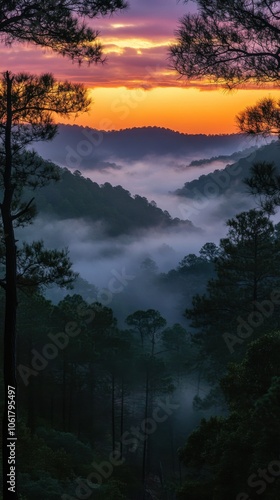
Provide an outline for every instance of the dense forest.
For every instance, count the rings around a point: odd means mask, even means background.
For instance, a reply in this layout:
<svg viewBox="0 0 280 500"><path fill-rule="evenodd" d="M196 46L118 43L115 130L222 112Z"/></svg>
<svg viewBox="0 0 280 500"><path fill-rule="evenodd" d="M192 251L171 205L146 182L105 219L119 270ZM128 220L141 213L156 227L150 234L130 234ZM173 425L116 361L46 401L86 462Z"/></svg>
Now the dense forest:
<svg viewBox="0 0 280 500"><path fill-rule="evenodd" d="M279 168L280 102L269 95L236 115L237 134L184 134L159 126L130 127L107 131L56 123L89 112L92 101L85 84L58 80L50 73L35 74L5 70L0 76L0 293L1 343L0 408L2 415L1 500L162 500L278 500L280 495L280 364L280 173ZM198 0L179 22L175 42L168 45L170 67L188 83L189 87L256 90L263 84L273 90L280 82L280 25L279 2L272 0L211 1ZM41 1L2 1L0 19L1 42L6 52L13 46L30 47L44 48L50 60L55 53L78 66L105 63L105 52L92 23L126 10L129 4L123 0ZM148 48L144 43L138 50L127 46L114 57L128 57L129 65ZM114 24L110 30L127 29L130 37L137 24ZM149 91L150 86L134 77L131 86ZM160 44L154 44L153 61L158 57ZM165 66L160 78L171 77ZM114 182L121 175L125 185ZM161 206L149 195L155 195Z"/></svg>
<svg viewBox="0 0 280 500"><path fill-rule="evenodd" d="M118 296L115 310L96 301L86 301L82 296L96 293L95 289L83 280L77 278L78 295L74 290L56 305L37 291L20 293L18 319L18 378L20 386L19 415L19 484L23 499L89 498L93 493L96 498L142 498L144 486L148 498L182 498L212 499L215 491L219 498L235 499L241 491L257 499L258 492L267 487L265 498L276 498L280 488L276 480L279 473L278 437L277 422L278 416L279 339L280 275L279 271L280 231L260 210L255 209L240 214L227 221L228 233L218 246L207 242L197 255L189 254L173 269L166 273L160 273L153 259L146 259L139 270L141 291L156 286L163 294L174 293L180 305L181 322L171 323L156 309L132 310L120 325L117 319L133 290L133 281ZM260 475L266 466L269 473Z"/></svg>
<svg viewBox="0 0 280 500"><path fill-rule="evenodd" d="M52 149L43 143L35 145L36 150L44 157L62 166L79 169L81 166L90 170L94 170L106 167L107 162L112 162L114 158L119 161L126 160L131 162L150 157L158 157L162 158L166 155L187 158L197 157L200 161L202 150L208 159L213 153L221 155L236 154L236 152L255 145L263 141L252 138L249 142L245 134L186 134L159 127L135 127L130 129L106 131L72 125L64 125L60 124L57 134L52 143ZM89 141L88 148L80 141Z"/></svg>
<svg viewBox="0 0 280 500"><path fill-rule="evenodd" d="M135 232L155 227L160 228L184 228L191 231L195 229L191 222L177 218L172 218L168 211L164 211L157 207L156 203L138 195L132 197L130 193L119 185L114 187L108 182L101 186L82 176L80 171L76 171L72 174L67 168L58 170L60 174L60 182L46 186L35 196L39 213L63 220L81 218L93 222L98 222L101 229L110 236L118 236L119 234ZM29 191L25 193L27 199L32 195Z"/></svg>

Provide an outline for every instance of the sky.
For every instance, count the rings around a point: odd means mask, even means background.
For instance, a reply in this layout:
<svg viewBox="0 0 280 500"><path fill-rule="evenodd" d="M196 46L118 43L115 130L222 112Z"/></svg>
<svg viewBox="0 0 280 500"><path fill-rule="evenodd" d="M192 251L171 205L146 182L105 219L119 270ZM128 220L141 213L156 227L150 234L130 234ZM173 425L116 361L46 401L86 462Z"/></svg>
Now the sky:
<svg viewBox="0 0 280 500"><path fill-rule="evenodd" d="M266 95L280 98L280 90L244 89L228 93L206 82L189 82L179 77L171 67L167 49L175 39L175 31L178 26L180 18L186 13L195 9L195 3L175 0L129 0L129 8L111 16L96 19L91 22L93 27L100 31L100 37L107 59L104 65L78 66L70 61L47 51L23 44L6 47L0 45L1 69L15 72L26 71L35 73L52 72L57 79L65 79L86 84L93 102L89 112L80 116L75 120L75 124L88 126L103 130L116 130L134 127L151 126L163 127L186 133L196 133L217 134L238 132L234 116L247 106L255 104L257 100ZM71 119L63 122L73 123Z"/></svg>

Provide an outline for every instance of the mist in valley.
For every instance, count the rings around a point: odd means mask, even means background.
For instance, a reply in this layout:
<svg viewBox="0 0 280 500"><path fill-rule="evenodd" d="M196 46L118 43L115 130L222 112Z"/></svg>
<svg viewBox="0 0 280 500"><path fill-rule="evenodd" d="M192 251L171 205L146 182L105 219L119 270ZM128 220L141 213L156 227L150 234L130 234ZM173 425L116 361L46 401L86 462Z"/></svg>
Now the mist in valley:
<svg viewBox="0 0 280 500"><path fill-rule="evenodd" d="M183 164L169 158L153 158L125 166L121 170L114 172L82 172L83 175L100 184L109 182L113 185L121 185L133 194L139 194L146 197L149 201L154 200L160 208L169 212L171 216L190 220L194 225L193 229L178 227L170 229L154 228L112 237L108 236L102 225L90 223L83 219L58 220L39 214L32 226L18 231L18 235L28 241L42 238L48 248L68 248L74 271L79 273L82 278L97 288L96 293L84 298L91 302L98 301L113 308L119 320L123 322L124 318L135 310L153 308L158 310L171 322L186 322L183 313L193 294L191 284L185 283L185 298L180 294L155 284L154 275L165 273L177 268L181 260L188 254L197 254L205 242L212 242L218 245L220 238L225 236L227 230L225 220L248 206L241 195L230 199L222 195L212 198L205 198L202 203L196 203L194 208L192 201L175 195L174 191L185 183L225 165L220 163L202 167L186 168ZM116 292L110 293L110 285L115 275L124 276L117 287L118 278L113 288ZM151 259L156 267L152 272L143 268L146 259ZM57 301L68 292L48 292L47 296L52 297Z"/></svg>
<svg viewBox="0 0 280 500"><path fill-rule="evenodd" d="M226 220L240 212L256 205L254 199L239 193L223 193L218 184L213 192L202 192L193 199L176 195L176 191L187 183L216 171L222 171L229 164L233 164L235 160L229 156L237 152L234 148L238 146L240 151L245 150L244 156L248 156L251 147L256 145L256 141L242 137L230 145L228 138L213 138L215 145L211 144L211 138L203 137L193 149L189 146L184 154L180 153L160 154L147 154L140 159L142 149L143 154L152 149L160 149L159 139L148 146L138 143L134 159L131 150L122 150L121 156L117 156L116 151L121 149L117 142L113 142L115 150L105 151L103 141L89 154L81 156L77 165L77 151L82 152L82 144L77 139L84 140L84 129L78 129L79 134L73 135L75 127L71 127L70 131L78 146L73 145L67 166L74 173L78 165L80 174L100 185L109 183L113 186L121 186L133 196L137 194L146 198L163 210L168 211L171 217L191 221L193 228L179 227L165 229L158 227L142 230L136 229L127 234L124 226L123 233L112 237L108 235L103 224L89 222L83 218L61 220L40 213L31 227L25 229L21 236L30 242L35 234L44 240L46 246L50 248L68 248L74 271L79 273L80 277L92 285L90 292L80 289L80 293L90 303L97 301L112 308L121 325L124 325L125 318L135 310L146 310L152 308L160 311L170 324L176 322L188 325L184 312L187 306L191 305L192 296L204 287L193 288L193 280L185 279L183 286L163 286L163 282L160 278L177 269L183 258L190 254L199 255L199 251L206 242L214 242L217 246L227 231ZM57 160L61 167L65 167L62 150L69 152L69 127L65 127L57 144L48 151L38 149L43 154ZM46 296L57 302L68 293L76 293L79 288L76 284L73 291L49 290ZM191 166L192 161L206 159L197 166ZM99 168L96 165L96 158L99 154ZM148 258L150 268L144 268ZM111 141L116 137L111 133ZM73 204L76 196L73 192ZM235 180L233 175L230 182Z"/></svg>
<svg viewBox="0 0 280 500"><path fill-rule="evenodd" d="M31 226L17 230L17 239L29 242L41 238L47 248L68 248L73 269L79 275L71 290L62 290L51 286L44 294L57 308L60 315L53 331L57 332L58 325L63 330L71 318L77 322L76 311L80 300L84 300L87 308L97 308L101 318L89 330L84 323L81 332L81 344L71 343L61 367L59 357L53 373L64 373L62 387L54 389L63 395L63 408L60 426L64 431L76 433L84 440L80 420L88 430L86 437L103 460L125 430L142 424L144 415L149 415L165 401L172 401L173 409L166 423L159 425L149 439L147 456L149 460L147 480L153 489L153 480L160 476L159 468L178 480L185 471L176 454L202 419L227 414L224 397L217 383L220 374L211 364L213 360L202 352L195 338L197 331L186 314L186 309L192 307L193 296L205 294L209 280L215 278L214 261L200 252L208 242L219 245L220 239L225 237L228 231L226 221L241 212L257 206L255 199L240 190L240 166L230 158L206 160L217 155L215 150L203 150L189 155L151 154L135 159L111 154L103 158L98 168L90 168L89 161L66 167L75 175L66 174L58 191L50 191L38 201L44 205ZM152 226L125 224L125 218L120 218L130 205L122 190L113 191L107 185L120 186L131 194L132 201L136 195L144 197L153 205L169 213L167 220L179 219L191 223L163 224ZM163 322L153 337L148 329L142 344L137 327L128 318L140 310L140 316L152 310L158 311ZM145 446L141 443L135 453L124 447L125 466L139 471L145 455ZM106 217L97 220L87 216L88 193L100 200L101 208L106 206ZM69 209L69 199L78 215L83 207L75 201L84 194L84 216L68 218L64 215ZM28 338L38 351L44 347L44 335L38 342L31 331ZM221 340L217 347L228 357L226 344ZM104 187L104 192L91 190L93 182ZM84 381L81 391L74 383L75 376ZM56 412L60 415L60 399L53 403ZM65 404L69 407L69 421L66 421ZM229 148L222 148L222 154L234 152ZM204 158L205 164L189 165ZM147 217L138 199L140 213ZM53 208L49 196L53 193L54 199ZM89 399L91 403L85 405L83 398ZM79 416L79 407L83 407L83 415ZM134 483L131 487L133 492L138 488ZM229 164L233 166L231 171L225 169ZM54 209L53 213L46 210L49 206ZM58 162L63 169L67 166L62 162ZM180 193L184 188L189 196ZM222 173L217 182L217 172ZM50 439L45 431L44 437Z"/></svg>
<svg viewBox="0 0 280 500"><path fill-rule="evenodd" d="M177 268L184 257L190 254L198 254L203 245L208 242L219 244L220 239L226 235L226 220L234 215L255 205L253 198L244 198L243 194L224 195L219 190L212 195L202 194L196 201L176 195L175 191L186 183L215 171L224 169L230 160L215 160L208 164L192 167L188 164L199 158L198 153L188 157L167 155L163 156L147 156L140 160L134 161L110 156L106 168L96 169L79 168L82 175L101 185L108 182L114 186L120 185L134 195L141 195L154 202L163 210L167 210L172 217L193 222L194 228L179 227L168 229L157 228L138 230L112 237L108 236L101 223L90 223L84 219L58 220L39 214L34 224L22 233L27 241L32 241L34 234L43 239L48 248L68 248L74 271L79 273L80 277L93 285L91 292L82 292L83 297L91 302L96 300L111 307L122 325L127 315L136 310L157 309L171 323L177 322L188 325L184 315L185 308L191 304L192 296L201 289L193 289L193 282L186 280L183 287L178 290L163 285L159 277ZM47 296L57 302L69 292L65 291L52 290L47 292ZM145 269L145 263L147 259L152 261L154 268ZM253 144L247 141L246 146L249 147ZM228 147L227 153L233 153ZM70 293L77 293L75 288Z"/></svg>

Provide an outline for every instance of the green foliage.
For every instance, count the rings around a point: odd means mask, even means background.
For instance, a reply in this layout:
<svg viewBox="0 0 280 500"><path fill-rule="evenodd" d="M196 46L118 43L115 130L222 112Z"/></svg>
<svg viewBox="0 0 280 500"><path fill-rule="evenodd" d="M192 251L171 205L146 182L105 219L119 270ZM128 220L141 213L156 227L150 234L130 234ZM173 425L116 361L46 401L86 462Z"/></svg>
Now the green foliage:
<svg viewBox="0 0 280 500"><path fill-rule="evenodd" d="M124 489L125 485L119 481L114 480L110 481L106 485L102 486L95 496L96 496L97 499L102 500L126 500L127 498L128 497L121 492L125 490Z"/></svg>
<svg viewBox="0 0 280 500"><path fill-rule="evenodd" d="M190 222L173 219L168 216L159 208L148 202L147 199L137 195L133 197L128 191L119 186L114 187L109 183L100 186L96 183L81 176L74 175L66 169L60 169L61 179L59 183L49 185L45 187L36 194L36 203L40 211L49 215L51 210L52 217L57 217L61 219L81 218L94 222L101 222L100 229L112 237L121 234L129 234L135 232L140 229L145 229L159 226L165 228L180 227L184 227L191 230L193 226ZM31 191L29 194L25 196L31 196Z"/></svg>
<svg viewBox="0 0 280 500"><path fill-rule="evenodd" d="M243 337L235 348L230 351L223 337L226 332L238 337L241 322L249 321L251 315L258 309L257 305L264 300L269 300L272 292L280 283L279 265L280 251L280 244L276 229L268 217L258 210L240 213L234 218L227 221L228 231L227 237L221 240L218 256L215 260L215 269L217 277L209 281L206 294L193 296L193 308L187 309L186 315L198 331L192 339L201 346L201 356L206 357L208 365L211 359L213 370L220 370L222 373L232 356L239 360L246 345ZM257 335L278 326L277 305L273 309L273 314L263 315L261 323L250 331Z"/></svg>
<svg viewBox="0 0 280 500"><path fill-rule="evenodd" d="M180 450L180 456L187 469L187 481L177 495L181 499L187 498L196 499L201 492L203 498L203 490L208 492L205 498L221 500L225 498L235 500L240 492L248 493L248 498L256 499L261 492L264 499L273 499L279 496L280 486L276 476L268 473L268 478L267 482L259 480L255 485L251 479L265 477L261 475L261 469L269 470L269 464L275 461L279 464L279 455L280 435L278 423L280 416L280 374L279 370L280 338L279 332L274 332L266 335L250 344L245 358L240 364L230 365L228 374L220 382L227 401L230 412L227 417L213 417L208 421L202 420L200 426L191 434L185 447ZM261 483L264 489L260 491Z"/></svg>
<svg viewBox="0 0 280 500"><path fill-rule="evenodd" d="M30 474L19 474L19 482L21 490L24 496L23 495L22 499L28 498L28 500L38 500L38 498L42 498L45 500L56 500L62 496L65 491L62 483L57 480L53 478L48 474L42 474L42 477L35 480L32 478Z"/></svg>
<svg viewBox="0 0 280 500"><path fill-rule="evenodd" d="M58 443L58 447L53 449L46 440L38 435L31 435L30 429L28 429L22 422L19 426L19 470L23 473L30 474L34 480L38 480L42 474L46 474L58 481L69 477L75 469L75 454L73 451L73 456L63 448L63 443Z"/></svg>
<svg viewBox="0 0 280 500"><path fill-rule="evenodd" d="M82 442L73 434L54 430L55 429L38 428L36 432L37 436L42 439L46 442L48 446L54 452L57 450L61 450L65 452L70 459L71 456L71 465L73 469L77 475L85 473L86 466L89 470L89 465L93 459L93 453L89 445Z"/></svg>

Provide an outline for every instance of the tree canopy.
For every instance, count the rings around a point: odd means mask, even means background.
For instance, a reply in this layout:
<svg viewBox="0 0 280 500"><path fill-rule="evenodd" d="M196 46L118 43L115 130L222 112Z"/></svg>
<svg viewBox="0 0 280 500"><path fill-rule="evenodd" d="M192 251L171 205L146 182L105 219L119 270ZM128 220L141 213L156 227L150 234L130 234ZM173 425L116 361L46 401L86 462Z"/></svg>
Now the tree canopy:
<svg viewBox="0 0 280 500"><path fill-rule="evenodd" d="M47 74L37 77L33 75L23 74L14 75L7 71L2 76L0 83L0 207L1 214L0 229L0 285L5 291L5 312L3 345L4 353L4 381L6 388L13 387L15 401L17 393L16 366L16 325L18 298L17 287L29 287L32 291L55 282L60 286L69 286L75 277L66 250L45 250L42 241L19 245L15 235L15 228L31 223L35 213L34 198L27 200L24 196L24 187L33 189L43 186L52 180L58 180L57 170L54 164L46 162L27 146L38 140L51 140L57 131L53 119L53 113L65 115L86 110L89 103L86 91L82 85L77 85L66 82L58 83L51 75ZM9 402L8 391L5 391L3 419L3 477L8 479L9 433L8 429L9 413ZM10 498L9 483L6 479L3 483L3 499ZM17 500L17 474L12 485L12 493ZM14 414L15 429L17 424L17 409L15 403Z"/></svg>
<svg viewBox="0 0 280 500"><path fill-rule="evenodd" d="M279 82L280 74L280 15L279 2L274 0L197 0L198 13L185 15L181 20L177 35L177 41L170 49L172 64L179 74L190 79L207 79L232 88L247 83L259 84L270 82Z"/></svg>
<svg viewBox="0 0 280 500"><path fill-rule="evenodd" d="M273 500L279 497L279 481L276 480L279 475L279 431L277 422L279 418L279 383L280 383L278 358L279 354L279 331L264 336L249 345L246 355L240 364L231 364L227 374L221 381L221 386L228 405L229 413L226 417L212 417L208 420L203 419L200 424L189 437L186 446L180 450L180 458L187 469L187 479L179 491L177 498L192 500L213 500L211 499L247 500L259 498L260 495L267 500Z"/></svg>
<svg viewBox="0 0 280 500"><path fill-rule="evenodd" d="M187 309L186 315L191 321L192 326L200 330L193 337L194 341L200 345L202 357L209 366L209 374L214 369L214 378L219 370L223 371L229 359L235 358L239 359L245 346L243 333L247 331L248 337L253 334L258 335L258 326L262 333L278 325L277 314L260 315L259 322L252 321L253 327L249 323L259 309L259 304L270 299L270 293L280 284L279 264L280 246L276 228L262 211L254 210L238 214L235 218L227 220L228 232L227 237L220 241L220 253L215 262L216 277L208 282L206 294L193 296L192 308Z"/></svg>
<svg viewBox="0 0 280 500"><path fill-rule="evenodd" d="M14 42L30 42L36 45L50 49L79 63L85 61L89 63L97 63L102 61L102 48L98 40L99 32L85 22L86 17L90 20L98 16L103 16L125 8L128 4L123 0L80 0L76 1L62 0L58 2L54 0L43 0L39 2L30 0L21 0L17 1L7 1L1 2L0 25L0 37L8 46Z"/></svg>
<svg viewBox="0 0 280 500"><path fill-rule="evenodd" d="M241 132L251 135L259 135L266 136L275 135L280 136L280 101L268 97L260 100L253 106L246 107L237 117L237 123Z"/></svg>

